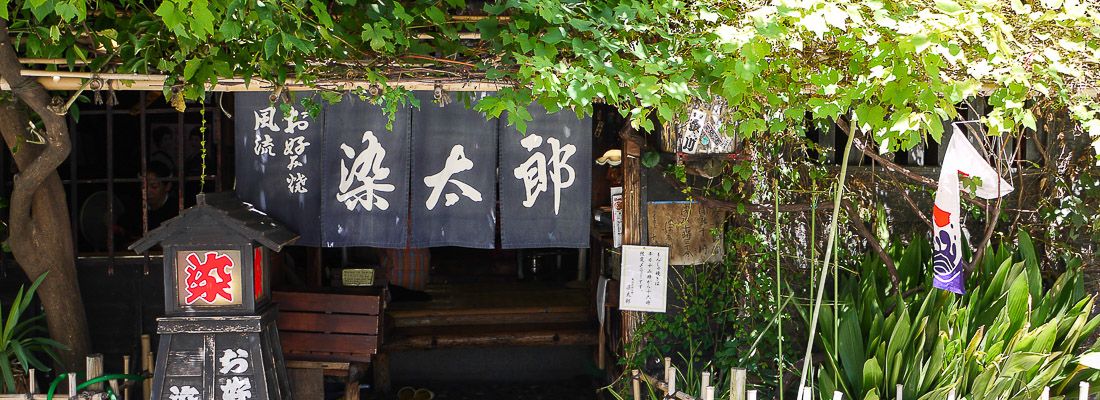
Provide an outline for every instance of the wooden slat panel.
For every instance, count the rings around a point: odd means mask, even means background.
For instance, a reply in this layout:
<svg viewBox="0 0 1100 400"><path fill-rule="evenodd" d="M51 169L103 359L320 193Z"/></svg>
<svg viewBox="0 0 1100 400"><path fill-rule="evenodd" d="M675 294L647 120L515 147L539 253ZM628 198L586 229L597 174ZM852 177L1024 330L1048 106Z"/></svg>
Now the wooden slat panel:
<svg viewBox="0 0 1100 400"><path fill-rule="evenodd" d="M377 335L379 331L379 321L377 316L341 314L327 314L284 311L279 314L277 323L280 332L289 331L321 332Z"/></svg>
<svg viewBox="0 0 1100 400"><path fill-rule="evenodd" d="M288 354L293 353L324 352L362 354L377 354L378 337L369 335L328 334L293 332L280 332L280 338L284 352Z"/></svg>
<svg viewBox="0 0 1100 400"><path fill-rule="evenodd" d="M373 358L372 354L331 353L316 353L312 352L292 353L284 353L284 357L289 360L302 361L313 361L325 363L330 363L334 362L347 364L348 363L370 363ZM330 375L329 371L344 371L343 375L346 375L347 367L342 368L324 368L326 375Z"/></svg>
<svg viewBox="0 0 1100 400"><path fill-rule="evenodd" d="M279 305L280 310L289 311L306 311L357 314L378 315L380 306L379 296L371 295L295 292L273 292L274 301Z"/></svg>

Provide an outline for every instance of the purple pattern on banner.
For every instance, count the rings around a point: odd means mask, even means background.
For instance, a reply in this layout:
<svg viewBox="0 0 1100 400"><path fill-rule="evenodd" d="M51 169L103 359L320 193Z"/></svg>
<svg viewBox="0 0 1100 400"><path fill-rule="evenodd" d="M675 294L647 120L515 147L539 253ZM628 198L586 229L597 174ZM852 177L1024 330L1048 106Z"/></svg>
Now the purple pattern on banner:
<svg viewBox="0 0 1100 400"><path fill-rule="evenodd" d="M965 294L963 268L960 255L957 252L951 235L947 229L938 230L934 243L933 262L934 278L933 287L940 289L947 290L959 294Z"/></svg>

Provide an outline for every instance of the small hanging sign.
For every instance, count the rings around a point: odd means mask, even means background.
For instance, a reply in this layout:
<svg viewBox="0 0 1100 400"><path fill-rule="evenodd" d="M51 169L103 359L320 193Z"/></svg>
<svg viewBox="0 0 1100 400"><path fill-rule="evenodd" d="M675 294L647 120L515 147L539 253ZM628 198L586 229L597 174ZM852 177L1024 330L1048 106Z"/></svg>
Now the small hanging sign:
<svg viewBox="0 0 1100 400"><path fill-rule="evenodd" d="M666 312L668 271L668 247L623 245L622 250L622 268L620 278L620 310L629 311Z"/></svg>

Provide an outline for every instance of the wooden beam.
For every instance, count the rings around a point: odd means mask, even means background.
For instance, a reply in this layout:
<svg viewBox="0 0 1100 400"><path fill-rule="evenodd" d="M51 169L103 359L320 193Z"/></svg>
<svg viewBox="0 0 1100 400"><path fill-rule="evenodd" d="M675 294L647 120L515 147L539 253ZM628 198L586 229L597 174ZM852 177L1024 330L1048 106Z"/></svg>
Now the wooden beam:
<svg viewBox="0 0 1100 400"><path fill-rule="evenodd" d="M113 90L128 91L161 91L167 79L167 75L100 73L59 71L21 70L23 76L33 77L48 90L57 90L68 91L81 89L86 80L95 78L111 81ZM387 82L388 86L401 87L410 90L434 90L437 84L441 86L443 90L451 92L486 91L495 91L511 85L502 82L485 80L479 81L475 80L459 82L444 80L435 81L428 79L400 79ZM206 90L214 92L269 92L276 86L270 82L254 79L248 82L241 78L220 79L216 85L208 86ZM282 90L299 91L307 91L319 88L337 90L369 89L372 84L365 81L350 80L342 81L329 80L310 84L295 80L286 82ZM12 90L6 81L0 80L0 90Z"/></svg>

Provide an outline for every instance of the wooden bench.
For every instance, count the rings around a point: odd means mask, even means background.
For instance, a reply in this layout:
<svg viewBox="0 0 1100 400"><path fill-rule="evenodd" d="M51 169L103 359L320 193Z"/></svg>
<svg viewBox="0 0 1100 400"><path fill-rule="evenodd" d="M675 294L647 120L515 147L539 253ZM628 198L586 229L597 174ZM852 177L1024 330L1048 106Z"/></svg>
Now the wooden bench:
<svg viewBox="0 0 1100 400"><path fill-rule="evenodd" d="M280 291L273 292L273 298L279 309L277 324L283 353L289 369L313 371L304 375L299 371L288 371L293 376L305 376L336 375L347 376L345 400L357 400L360 382L364 376L368 366L377 357L381 339L381 313L384 295L381 289L324 288L315 290L290 292ZM312 378L306 393L294 394L296 399L320 398L323 394L323 385L318 393L318 379Z"/></svg>

